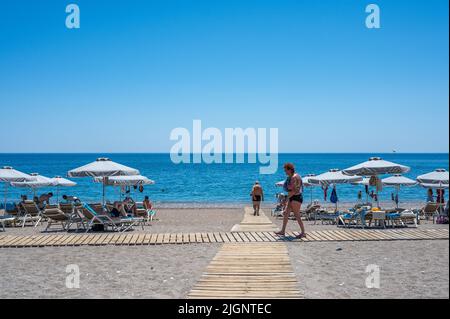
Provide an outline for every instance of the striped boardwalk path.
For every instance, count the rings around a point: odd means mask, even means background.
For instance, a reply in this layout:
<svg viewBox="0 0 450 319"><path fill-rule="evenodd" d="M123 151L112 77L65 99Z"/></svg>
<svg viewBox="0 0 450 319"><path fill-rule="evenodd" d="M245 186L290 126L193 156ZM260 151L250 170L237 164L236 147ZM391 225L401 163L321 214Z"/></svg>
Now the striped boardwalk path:
<svg viewBox="0 0 450 319"><path fill-rule="evenodd" d="M254 216L253 208L249 207L245 207L245 211L243 219L239 224L233 226L231 230L233 232L246 231L269 232L273 232L278 230L278 228L265 214L261 209L258 216Z"/></svg>
<svg viewBox="0 0 450 319"><path fill-rule="evenodd" d="M187 296L188 299L243 299L247 298L256 299L274 299L278 298L289 299L300 299L302 296L297 287L297 280L292 268L288 254L287 246L283 243L264 243L230 244L224 244L207 268L201 278Z"/></svg>
<svg viewBox="0 0 450 319"><path fill-rule="evenodd" d="M385 230L363 229L337 229L331 230L325 230L308 232L308 237L300 240L294 238L298 233L287 233L287 237L278 237L273 232L263 231L228 232L186 233L166 233L156 234L132 232L126 233L71 234L55 234L20 236L0 234L0 248L17 247L75 246L98 246L113 245L118 246L176 244L234 243L251 243L302 242L306 243L314 242L357 241L381 241L404 240L449 240L449 229L389 229Z"/></svg>

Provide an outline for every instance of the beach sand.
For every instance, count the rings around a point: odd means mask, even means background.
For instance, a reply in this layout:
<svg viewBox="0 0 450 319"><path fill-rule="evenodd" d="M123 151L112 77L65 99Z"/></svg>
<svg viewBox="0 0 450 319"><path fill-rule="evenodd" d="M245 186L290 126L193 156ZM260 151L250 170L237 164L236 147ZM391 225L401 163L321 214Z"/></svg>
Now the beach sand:
<svg viewBox="0 0 450 319"><path fill-rule="evenodd" d="M0 267L4 279L0 285L0 298L185 298L221 246L220 244L193 244L189 245L60 247L32 248L0 248ZM293 266L298 278L299 288L307 298L449 298L449 241L436 241L347 242L337 242L287 243ZM208 209L159 209L158 220L143 230L152 233L175 232L228 231L243 219L243 208L237 209L212 208ZM366 267L369 263L381 266L381 289L369 289L365 287ZM69 289L65 287L66 266L74 263L80 267L80 289ZM5 234L39 234L43 229L39 227L7 228ZM307 230L336 229L335 225L324 225L305 222ZM435 225L428 222L421 224L421 228L448 228L448 225ZM290 221L287 229L298 231L298 224L294 221ZM280 225L281 219L272 218L275 224ZM136 228L136 232L142 232L141 228ZM266 209L266 214L270 216L270 211Z"/></svg>
<svg viewBox="0 0 450 319"><path fill-rule="evenodd" d="M52 247L32 249L0 249L0 266L2 270L2 279L0 293L0 298L184 298L199 278L220 246L216 245L193 245L129 246L83 247ZM66 281L66 269L67 265L78 265L80 272L80 283L79 288L66 288Z"/></svg>
<svg viewBox="0 0 450 319"><path fill-rule="evenodd" d="M382 242L346 242L324 243L319 242L300 245L289 243L288 247L291 260L299 282L299 287L307 298L397 298L401 299L410 298L449 298L449 243L446 239L437 241L404 241ZM365 272L368 265L376 265L380 267L380 289L374 288L370 289L366 287L366 279L369 274Z"/></svg>

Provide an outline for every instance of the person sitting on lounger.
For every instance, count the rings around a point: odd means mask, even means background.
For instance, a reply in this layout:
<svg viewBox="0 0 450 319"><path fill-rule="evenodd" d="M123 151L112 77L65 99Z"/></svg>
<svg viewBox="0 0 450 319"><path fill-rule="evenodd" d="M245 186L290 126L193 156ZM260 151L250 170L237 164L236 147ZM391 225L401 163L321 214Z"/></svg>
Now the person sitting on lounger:
<svg viewBox="0 0 450 319"><path fill-rule="evenodd" d="M119 201L115 201L113 204L113 207L109 213L110 213L111 217L117 218L122 216L123 217L128 217L126 210L125 210L123 202Z"/></svg>
<svg viewBox="0 0 450 319"><path fill-rule="evenodd" d="M137 206L135 202L131 197L127 196L123 201L123 206L128 216L129 215L135 216L136 214Z"/></svg>
<svg viewBox="0 0 450 319"><path fill-rule="evenodd" d="M252 198L254 212L254 216L259 216L260 204L263 199L264 201L263 194L263 190L261 186L258 181L256 181L252 189L252 191L250 195Z"/></svg>
<svg viewBox="0 0 450 319"><path fill-rule="evenodd" d="M143 203L143 205L144 209L148 210L152 210L153 206L152 202L149 200L149 196L145 196Z"/></svg>

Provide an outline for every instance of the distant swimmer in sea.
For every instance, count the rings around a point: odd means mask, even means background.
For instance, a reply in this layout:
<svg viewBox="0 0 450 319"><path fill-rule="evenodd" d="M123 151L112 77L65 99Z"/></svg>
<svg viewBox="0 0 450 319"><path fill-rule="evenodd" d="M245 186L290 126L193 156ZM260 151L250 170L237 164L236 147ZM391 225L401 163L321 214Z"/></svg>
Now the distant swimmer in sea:
<svg viewBox="0 0 450 319"><path fill-rule="evenodd" d="M252 198L254 212L254 216L259 216L260 206L262 200L263 202L264 198L263 189L258 181L257 180L253 186L252 191L250 195Z"/></svg>
<svg viewBox="0 0 450 319"><path fill-rule="evenodd" d="M301 233L295 237L300 238L306 237L306 234L303 222L301 218L301 206L303 202L303 183L300 175L295 172L295 168L293 164L288 163L284 165L284 170L287 176L287 178L283 187L286 192L288 192L288 203L286 208L284 214L282 229L276 233L277 235L284 236L285 234L287 223L290 214L292 211L301 229Z"/></svg>

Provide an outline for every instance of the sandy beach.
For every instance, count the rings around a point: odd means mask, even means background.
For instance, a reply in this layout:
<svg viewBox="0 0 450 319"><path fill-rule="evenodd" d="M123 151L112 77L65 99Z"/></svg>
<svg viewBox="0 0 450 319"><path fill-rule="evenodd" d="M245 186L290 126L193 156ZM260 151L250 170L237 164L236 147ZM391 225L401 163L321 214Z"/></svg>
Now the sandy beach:
<svg viewBox="0 0 450 319"><path fill-rule="evenodd" d="M68 247L25 248L0 249L0 266L5 280L1 283L0 298L185 298L220 247L220 244L192 244L184 245L136 246ZM449 268L448 264L449 242L444 240L431 241L298 243L292 242L287 244L300 289L306 298L449 298ZM158 213L158 220L145 228L144 232L160 233L168 232L228 231L243 218L243 209L161 209ZM381 289L369 289L365 287L366 267L370 264L380 265ZM74 263L80 268L80 289L69 289L65 287L66 266ZM43 226L7 229L6 234L40 234ZM336 229L336 226L305 221L308 230ZM421 228L448 228L448 225L437 225L422 223ZM298 227L295 221L289 221L288 229L297 231ZM280 225L281 219L270 218L276 225ZM135 228L135 232L142 232L141 228Z"/></svg>

